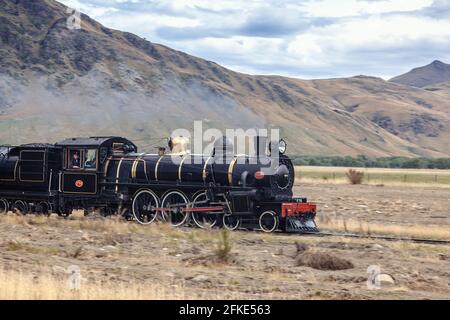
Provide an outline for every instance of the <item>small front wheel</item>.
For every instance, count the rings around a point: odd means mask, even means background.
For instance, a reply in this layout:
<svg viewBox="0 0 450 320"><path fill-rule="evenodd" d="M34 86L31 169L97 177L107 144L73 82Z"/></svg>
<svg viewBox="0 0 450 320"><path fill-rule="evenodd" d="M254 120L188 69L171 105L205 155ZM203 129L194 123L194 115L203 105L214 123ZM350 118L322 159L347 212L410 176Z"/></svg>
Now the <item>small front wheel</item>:
<svg viewBox="0 0 450 320"><path fill-rule="evenodd" d="M262 213L259 218L259 225L261 230L267 233L269 233L273 232L278 228L279 224L279 219L276 213L276 212L270 210Z"/></svg>

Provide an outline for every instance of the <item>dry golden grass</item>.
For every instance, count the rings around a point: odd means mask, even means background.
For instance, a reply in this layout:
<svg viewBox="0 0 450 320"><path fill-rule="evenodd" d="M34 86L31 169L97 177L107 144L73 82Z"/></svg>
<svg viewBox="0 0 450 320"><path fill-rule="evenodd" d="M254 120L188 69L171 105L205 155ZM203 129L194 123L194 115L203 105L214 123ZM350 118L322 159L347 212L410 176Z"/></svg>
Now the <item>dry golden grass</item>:
<svg viewBox="0 0 450 320"><path fill-rule="evenodd" d="M405 237L422 238L437 239L450 240L450 228L445 226L429 226L417 225L409 226L403 225L383 224L371 223L347 219L328 218L321 218L318 222L321 230L325 230L345 232L356 233L366 235L389 235Z"/></svg>
<svg viewBox="0 0 450 320"><path fill-rule="evenodd" d="M135 233L144 234L164 232L166 234L178 234L179 231L167 224L155 224L148 226L144 226L131 222L125 222L120 217L102 218L86 218L78 213L73 214L69 218L65 219L53 215L49 217L45 216L31 215L21 215L9 213L9 214L0 216L0 222L12 224L31 225L39 227L58 227L62 226L71 227L75 229L99 232L110 232L120 234Z"/></svg>
<svg viewBox="0 0 450 320"><path fill-rule="evenodd" d="M238 295L218 291L214 293L209 292L207 293L200 290L188 290L181 284L164 285L160 284L141 284L130 282L113 283L89 282L82 279L79 288L75 290L71 288L69 281L69 273L62 276L55 276L49 273L42 272L39 274L27 274L16 271L6 271L0 269L0 299L3 300L73 300L99 300L103 299L116 300L130 300L135 299L142 300L185 299L235 299L240 297Z"/></svg>
<svg viewBox="0 0 450 320"><path fill-rule="evenodd" d="M52 227L70 227L78 230L93 231L102 233L106 235L123 234L129 234L131 233L153 235L160 237L162 242L167 245L176 245L179 239L184 239L191 242L215 244L217 246L223 245L223 235L221 229L213 229L209 230L189 228L176 228L166 223L157 223L150 225L143 226L132 222L125 222L117 217L104 219L89 219L82 217L74 216L70 219L63 219L56 216L46 217L46 216L6 214L8 215L0 215L0 223L17 224L33 226L39 226L43 228ZM322 230L353 232L368 235L392 235L410 237L415 237L437 239L450 239L450 227L444 226L402 225L384 224L332 217L328 217L318 216L318 224ZM269 234L256 235L269 241L278 239ZM26 247L22 248L20 243L15 243L10 246L19 246L18 250L29 251L34 249ZM234 232L232 237L239 237L240 232ZM227 247L230 240L231 239L227 239ZM51 251L52 247L47 250Z"/></svg>
<svg viewBox="0 0 450 320"><path fill-rule="evenodd" d="M443 184L421 183L417 182L383 181L379 180L374 182L373 180L369 182L366 181L361 184L365 184L363 185L380 186L405 187L418 188L441 188L446 189L450 188L450 184ZM320 178L300 177L301 178L296 178L295 185L300 186L305 183L330 185L348 185L349 183L348 179L346 178L324 179Z"/></svg>
<svg viewBox="0 0 450 320"><path fill-rule="evenodd" d="M193 242L202 243L214 243L219 244L222 240L222 235L219 229L176 228L167 223L156 222L150 225L140 225L134 222L128 222L118 217L100 218L84 217L81 212L77 212L66 219L54 215L50 216L24 215L9 213L5 215L0 215L0 223L13 224L17 224L42 228L57 227L69 227L77 230L98 232L109 236L125 234L138 234L158 236L164 244L171 246L176 244L178 240L183 239Z"/></svg>
<svg viewBox="0 0 450 320"><path fill-rule="evenodd" d="M64 272L56 274L43 270L31 273L15 271L5 271L0 268L0 299L130 299L243 299L249 297L218 289L194 289L185 287L183 282L167 283L108 282L82 280L80 290L70 290L68 283L69 275ZM133 233L143 234L158 238L162 245L172 244L177 246L180 240L187 240L191 242L209 243L213 248L226 242L226 250L229 254L230 244L230 238L223 239L223 235L219 230L181 229L175 228L165 223L144 226L114 218L107 219L87 217L77 214L67 219L60 218L54 215L50 217L31 215L25 216L10 213L6 215L0 215L0 224L20 225L44 230L48 228L57 228L64 233L64 228L68 228L101 234L106 238L111 235ZM7 251L46 255L58 254L58 248L40 246L18 241L7 241L2 244L3 248ZM77 248L73 256L77 255Z"/></svg>
<svg viewBox="0 0 450 320"><path fill-rule="evenodd" d="M450 188L450 170L426 169L400 169L378 168L352 168L364 173L363 184L374 185L400 186L405 187L427 187ZM295 166L297 183L313 183L336 184L349 184L346 174L350 168L344 167L297 166Z"/></svg>
<svg viewBox="0 0 450 320"><path fill-rule="evenodd" d="M16 241L11 241L7 243L5 247L6 251L23 251L31 253L40 254L50 254L48 255L58 254L60 251L60 249L55 247L50 247L34 246L29 244Z"/></svg>

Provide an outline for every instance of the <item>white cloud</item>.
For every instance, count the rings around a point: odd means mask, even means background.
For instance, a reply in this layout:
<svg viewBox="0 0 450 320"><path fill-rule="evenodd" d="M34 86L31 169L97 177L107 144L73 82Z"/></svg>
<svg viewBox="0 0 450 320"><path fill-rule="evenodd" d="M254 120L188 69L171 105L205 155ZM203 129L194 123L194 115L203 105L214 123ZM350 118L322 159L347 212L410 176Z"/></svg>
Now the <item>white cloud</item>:
<svg viewBox="0 0 450 320"><path fill-rule="evenodd" d="M143 37L210 60L242 72L270 74L279 74L309 78L347 76L358 74L367 74L386 77L394 76L411 68L438 59L450 61L450 1L442 0L327 0L299 1L295 0L267 1L224 0L212 1L207 0L175 1L153 0L61 0L66 4L80 9L109 27L138 34Z"/></svg>
<svg viewBox="0 0 450 320"><path fill-rule="evenodd" d="M408 12L422 9L432 4L432 0L375 0L370 1L354 0L341 0L337 1L333 0L324 0L320 1L309 1L304 4L304 9L309 15L319 17L343 17L373 14L378 14L394 12Z"/></svg>

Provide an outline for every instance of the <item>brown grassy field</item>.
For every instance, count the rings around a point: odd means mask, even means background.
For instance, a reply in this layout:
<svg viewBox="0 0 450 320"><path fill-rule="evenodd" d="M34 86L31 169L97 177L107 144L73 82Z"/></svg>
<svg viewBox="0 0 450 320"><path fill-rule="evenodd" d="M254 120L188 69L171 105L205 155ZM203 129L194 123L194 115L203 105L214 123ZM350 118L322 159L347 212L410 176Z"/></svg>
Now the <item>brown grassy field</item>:
<svg viewBox="0 0 450 320"><path fill-rule="evenodd" d="M229 234L230 238L224 240L221 230L204 230L189 228L174 229L164 224L142 226L116 219L108 219L95 216L84 217L80 212L68 218L21 216L11 214L0 216L0 299L218 299L427 299L448 298L450 294L448 263L450 255L448 246L337 237L322 238L303 235L264 234L256 232L238 231ZM318 223L323 229L338 230L376 234L389 234L420 237L448 238L450 225L450 190L445 188L408 188L391 186L316 184L307 183L295 188L296 194L307 196L318 203ZM390 281L383 281L380 289L373 290L367 287L367 269L377 265ZM79 268L81 277L79 290L71 290L68 283L72 266Z"/></svg>
<svg viewBox="0 0 450 320"><path fill-rule="evenodd" d="M448 298L450 294L450 275L448 268L450 253L448 246L337 237L320 238L304 235L263 234L257 232L241 231L225 234L219 230L204 230L189 228L176 229L164 224L143 226L113 218L103 218L96 215L85 217L79 212L66 219L57 217L21 216L10 213L0 217L0 299L275 299L425 299ZM294 194L307 197L318 204L317 223L322 230L344 231L369 235L389 235L421 238L450 239L450 188L432 184L425 185L404 183L351 185L347 182L330 183L322 179L317 182L306 182L301 178ZM380 289L372 290L367 287L367 269L378 265L387 278ZM73 266L80 272L79 289L72 289L69 285ZM434 174L422 170L420 174Z"/></svg>
<svg viewBox="0 0 450 320"><path fill-rule="evenodd" d="M363 184L377 185L382 184L386 185L407 186L433 186L450 188L450 170L426 169L398 169L376 168L353 168L364 173ZM348 180L346 174L350 168L344 167L332 167L310 166L297 166L296 171L297 183L305 183L305 182L333 184L347 184Z"/></svg>

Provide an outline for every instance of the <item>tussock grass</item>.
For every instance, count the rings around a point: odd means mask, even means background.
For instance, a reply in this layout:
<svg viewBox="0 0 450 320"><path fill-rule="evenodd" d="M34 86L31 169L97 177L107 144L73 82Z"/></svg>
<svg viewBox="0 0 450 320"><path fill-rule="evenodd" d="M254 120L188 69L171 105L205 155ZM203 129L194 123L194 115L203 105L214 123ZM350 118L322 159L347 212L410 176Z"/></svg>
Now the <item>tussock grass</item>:
<svg viewBox="0 0 450 320"><path fill-rule="evenodd" d="M350 269L354 267L353 263L350 261L328 253L316 251L307 251L298 255L296 259L296 266L307 266L315 269L322 270L341 270Z"/></svg>
<svg viewBox="0 0 450 320"><path fill-rule="evenodd" d="M220 237L217 246L216 253L217 259L221 262L228 262L230 259L230 255L232 247L232 245L230 237L230 231L226 229L222 229L220 233Z"/></svg>
<svg viewBox="0 0 450 320"><path fill-rule="evenodd" d="M355 185L363 183L362 182L364 177L364 173L362 171L358 171L354 169L349 169L347 173L346 174L347 178L351 184Z"/></svg>

